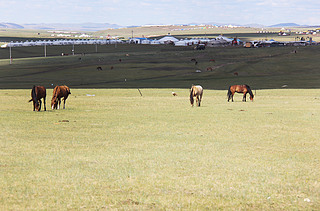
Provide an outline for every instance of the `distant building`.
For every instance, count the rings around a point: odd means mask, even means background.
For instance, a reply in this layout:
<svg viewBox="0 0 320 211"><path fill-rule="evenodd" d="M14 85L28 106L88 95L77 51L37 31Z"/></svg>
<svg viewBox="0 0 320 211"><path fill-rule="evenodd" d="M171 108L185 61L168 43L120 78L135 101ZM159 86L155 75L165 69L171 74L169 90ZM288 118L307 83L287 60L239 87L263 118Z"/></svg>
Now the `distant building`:
<svg viewBox="0 0 320 211"><path fill-rule="evenodd" d="M141 37L143 38L136 37L134 38L130 38L128 42L131 44L151 44L152 40L151 40L147 38Z"/></svg>
<svg viewBox="0 0 320 211"><path fill-rule="evenodd" d="M170 35L168 35L158 40L160 43L161 44L171 44L179 41L178 39Z"/></svg>

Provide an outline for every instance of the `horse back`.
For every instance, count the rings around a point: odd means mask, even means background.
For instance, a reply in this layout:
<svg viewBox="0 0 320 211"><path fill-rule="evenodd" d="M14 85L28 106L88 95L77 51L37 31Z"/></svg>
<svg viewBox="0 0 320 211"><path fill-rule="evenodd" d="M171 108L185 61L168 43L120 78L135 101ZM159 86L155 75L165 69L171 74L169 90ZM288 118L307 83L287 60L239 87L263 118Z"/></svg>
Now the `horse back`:
<svg viewBox="0 0 320 211"><path fill-rule="evenodd" d="M65 86L60 86L61 94L61 96L65 98L66 99L67 98L69 94L71 94L70 90L68 86L64 85Z"/></svg>
<svg viewBox="0 0 320 211"><path fill-rule="evenodd" d="M71 94L70 89L68 86L64 85L63 87L64 87L67 93L67 95Z"/></svg>
<svg viewBox="0 0 320 211"><path fill-rule="evenodd" d="M201 95L203 93L203 89L202 86L198 85L194 86L194 89L196 93L195 94Z"/></svg>
<svg viewBox="0 0 320 211"><path fill-rule="evenodd" d="M229 89L233 94L234 92L241 93L247 92L247 90L246 85L232 85L232 87L231 85Z"/></svg>
<svg viewBox="0 0 320 211"><path fill-rule="evenodd" d="M37 99L46 98L46 88L43 86L36 86L35 89L35 94L36 92Z"/></svg>
<svg viewBox="0 0 320 211"><path fill-rule="evenodd" d="M69 87L65 86L56 86L53 91L53 99L56 98L67 98L69 94L71 94Z"/></svg>

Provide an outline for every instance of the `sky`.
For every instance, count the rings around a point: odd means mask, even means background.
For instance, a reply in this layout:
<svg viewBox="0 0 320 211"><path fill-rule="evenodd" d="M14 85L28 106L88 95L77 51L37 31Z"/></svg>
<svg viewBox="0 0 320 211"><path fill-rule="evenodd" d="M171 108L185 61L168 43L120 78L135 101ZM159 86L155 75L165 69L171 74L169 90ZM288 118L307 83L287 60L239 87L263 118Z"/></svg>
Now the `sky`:
<svg viewBox="0 0 320 211"><path fill-rule="evenodd" d="M132 26L154 24L174 24L207 23L238 24L242 25L255 23L267 26L280 23L296 23L302 25L320 25L320 0L213 0L50 0L0 0L0 22L6 22L19 24L42 23L103 23L116 24L122 26Z"/></svg>

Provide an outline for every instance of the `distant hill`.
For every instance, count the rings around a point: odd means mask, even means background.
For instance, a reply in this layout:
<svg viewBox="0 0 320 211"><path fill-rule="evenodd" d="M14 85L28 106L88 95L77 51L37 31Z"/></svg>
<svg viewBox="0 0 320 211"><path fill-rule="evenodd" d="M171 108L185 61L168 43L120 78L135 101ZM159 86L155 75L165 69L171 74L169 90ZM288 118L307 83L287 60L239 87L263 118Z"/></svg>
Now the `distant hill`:
<svg viewBox="0 0 320 211"><path fill-rule="evenodd" d="M252 24L247 24L243 25L244 27L259 28L263 28L267 27L267 26L260 24L254 23L250 23Z"/></svg>
<svg viewBox="0 0 320 211"><path fill-rule="evenodd" d="M94 31L105 30L111 28L120 28L122 27L116 24L102 23L89 23L69 24L63 24L59 23L45 24L41 23L43 24L26 24L22 25L26 28L31 29L56 30L64 30L83 31Z"/></svg>
<svg viewBox="0 0 320 211"><path fill-rule="evenodd" d="M4 22L0 23L0 28L4 28L17 29L23 29L24 27L20 25L13 23L2 23Z"/></svg>
<svg viewBox="0 0 320 211"><path fill-rule="evenodd" d="M22 24L20 25L12 23L0 23L0 28L21 29L28 29L49 30L62 30L83 31L94 31L105 30L111 28L121 28L121 26L116 24L102 23L85 23L73 24L49 23L50 24L46 23L26 24Z"/></svg>
<svg viewBox="0 0 320 211"><path fill-rule="evenodd" d="M138 25L136 26L121 26L116 24L104 23L68 23L64 24L58 23L46 23L24 24L20 24L0 22L0 28L21 29L47 30L66 31L93 31L93 32L106 30L111 28L114 29L122 28L127 27L125 28L139 27ZM255 28L278 27L307 27L307 26L294 23L281 23L269 26L266 26L258 23L246 24L222 23L212 22L208 22L210 23L200 23L178 24L175 25L198 25L202 24L207 25L213 25L220 26L231 25L247 27Z"/></svg>
<svg viewBox="0 0 320 211"><path fill-rule="evenodd" d="M279 23L279 24L268 26L271 27L297 27L301 26L301 25L294 23Z"/></svg>

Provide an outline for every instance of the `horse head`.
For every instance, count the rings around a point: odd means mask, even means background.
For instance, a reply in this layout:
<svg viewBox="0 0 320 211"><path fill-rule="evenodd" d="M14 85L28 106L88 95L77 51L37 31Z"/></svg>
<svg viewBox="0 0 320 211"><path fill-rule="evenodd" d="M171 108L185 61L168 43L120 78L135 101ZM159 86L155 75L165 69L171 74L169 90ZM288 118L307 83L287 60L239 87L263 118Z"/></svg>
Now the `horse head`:
<svg viewBox="0 0 320 211"><path fill-rule="evenodd" d="M253 101L254 95L252 95L254 94L250 95L250 100Z"/></svg>
<svg viewBox="0 0 320 211"><path fill-rule="evenodd" d="M245 85L247 89L250 96L250 100L253 101L254 95L250 87L251 86Z"/></svg>
<svg viewBox="0 0 320 211"><path fill-rule="evenodd" d="M36 86L34 85L32 89L31 94L32 99L30 100L29 101L29 102L33 101L34 107L37 111L40 111L40 106L37 95Z"/></svg>
<svg viewBox="0 0 320 211"><path fill-rule="evenodd" d="M40 105L38 101L35 101L34 104L36 110L39 111L40 111Z"/></svg>

